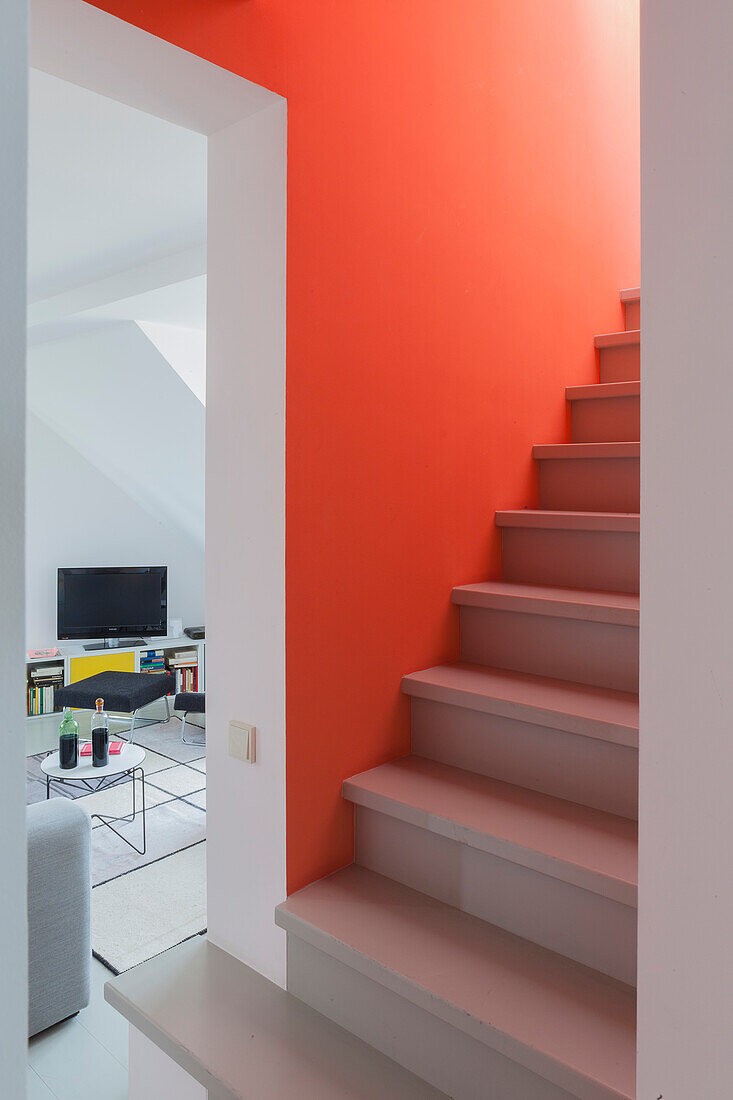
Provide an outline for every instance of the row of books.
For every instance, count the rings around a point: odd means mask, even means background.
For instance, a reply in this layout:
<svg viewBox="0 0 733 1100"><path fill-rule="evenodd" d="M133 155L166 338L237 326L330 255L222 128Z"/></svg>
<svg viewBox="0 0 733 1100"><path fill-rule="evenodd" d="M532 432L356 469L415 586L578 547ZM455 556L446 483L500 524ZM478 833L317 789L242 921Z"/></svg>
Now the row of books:
<svg viewBox="0 0 733 1100"><path fill-rule="evenodd" d="M32 716L52 713L55 709L54 696L56 688L63 686L63 665L41 665L30 670L27 692L27 715Z"/></svg>
<svg viewBox="0 0 733 1100"><path fill-rule="evenodd" d="M176 692L198 691L198 650L191 648L171 652L160 649L144 651L140 656L140 671L148 673L159 673L168 671L176 674Z"/></svg>
<svg viewBox="0 0 733 1100"><path fill-rule="evenodd" d="M176 670L176 694L180 692L198 692L198 666L191 668L180 668Z"/></svg>
<svg viewBox="0 0 733 1100"><path fill-rule="evenodd" d="M176 692L198 692L198 654L197 649L177 650L168 659L168 666L170 671L176 674Z"/></svg>
<svg viewBox="0 0 733 1100"><path fill-rule="evenodd" d="M28 716L34 716L52 713L55 709L54 698L54 686L37 687L29 686L27 690L27 712Z"/></svg>
<svg viewBox="0 0 733 1100"><path fill-rule="evenodd" d="M148 673L160 673L166 671L165 650L149 650L141 652L139 662L140 671Z"/></svg>

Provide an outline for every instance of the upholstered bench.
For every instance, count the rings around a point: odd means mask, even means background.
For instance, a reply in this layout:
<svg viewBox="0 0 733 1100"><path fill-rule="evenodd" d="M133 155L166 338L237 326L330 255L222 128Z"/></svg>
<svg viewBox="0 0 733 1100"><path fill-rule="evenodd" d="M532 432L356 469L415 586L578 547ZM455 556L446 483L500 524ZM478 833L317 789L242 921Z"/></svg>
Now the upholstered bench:
<svg viewBox="0 0 733 1100"><path fill-rule="evenodd" d="M139 710L160 699L165 700L167 722L171 716L168 696L174 693L176 685L175 675L167 673L139 673L119 671L105 671L57 689L54 695L54 705L94 710L96 698L103 698L106 712L119 712L132 715L128 737L131 744L134 740L135 726L157 724L162 719L141 718L137 715Z"/></svg>
<svg viewBox="0 0 733 1100"><path fill-rule="evenodd" d="M185 733L186 718L189 713L205 714L205 693L201 692L182 692L175 695L174 706L175 711L184 711L181 721L181 741L186 744L201 745L205 743L205 732L202 731L201 740L186 740Z"/></svg>
<svg viewBox="0 0 733 1100"><path fill-rule="evenodd" d="M89 1004L91 968L91 820L88 812L68 798L53 798L27 807L27 836L28 870L27 889L29 981L28 1028L29 1037L78 1012Z"/></svg>

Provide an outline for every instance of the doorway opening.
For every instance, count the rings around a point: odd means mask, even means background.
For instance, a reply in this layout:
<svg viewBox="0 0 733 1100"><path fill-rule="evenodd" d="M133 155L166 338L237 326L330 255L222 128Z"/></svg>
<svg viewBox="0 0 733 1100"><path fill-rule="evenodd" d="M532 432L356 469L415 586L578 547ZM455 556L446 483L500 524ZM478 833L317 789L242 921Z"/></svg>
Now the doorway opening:
<svg viewBox="0 0 733 1100"><path fill-rule="evenodd" d="M135 710L134 745L145 753L146 837L142 843L142 777L136 772L107 788L73 792L92 813L94 953L121 971L207 927L209 939L283 981L285 950L271 914L285 893L284 810L284 505L286 118L284 99L76 0L34 0L31 11L31 87L28 510L27 648L61 650L26 662L30 801L46 801L45 754L56 748L63 691L98 671L174 676L172 692ZM139 633L145 643L89 652L57 634L57 568L128 567L167 565L167 637ZM258 757L254 767L228 756L228 725L233 721L257 726ZM109 706L112 740L130 741L132 707ZM194 705L173 708L178 690L205 695L205 719ZM82 740L89 729L89 711L73 702ZM182 627L205 627L205 637L182 637ZM260 843L243 848L238 839L258 831ZM92 1008L107 973L101 966ZM127 803L139 791L135 821ZM233 868L232 843L242 866Z"/></svg>
<svg viewBox="0 0 733 1100"><path fill-rule="evenodd" d="M205 321L206 317L206 137L34 68L29 83L28 403L26 433L26 594L27 802L69 797L92 815L92 945L95 957L116 974L205 929L205 641L183 634L204 624ZM76 707L69 719L78 726L78 765L62 777L52 770L65 703ZM92 764L91 695L102 697L111 738L106 768L96 772ZM129 714L117 694L129 682L147 698L156 686L160 697ZM94 641L119 629L123 637Z"/></svg>

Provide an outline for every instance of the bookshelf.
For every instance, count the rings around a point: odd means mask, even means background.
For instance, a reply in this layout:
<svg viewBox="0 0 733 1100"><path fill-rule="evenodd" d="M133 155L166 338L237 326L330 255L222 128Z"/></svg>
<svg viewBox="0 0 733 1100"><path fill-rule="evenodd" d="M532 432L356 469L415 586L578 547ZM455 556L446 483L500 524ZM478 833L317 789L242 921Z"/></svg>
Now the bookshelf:
<svg viewBox="0 0 733 1100"><path fill-rule="evenodd" d="M64 662L60 655L52 659L37 659L27 662L26 673L26 704L28 717L42 717L55 711L54 699L55 689L62 686L66 682L64 678Z"/></svg>
<svg viewBox="0 0 733 1100"><path fill-rule="evenodd" d="M99 672L112 670L154 673L164 671L175 671L177 683L176 691L205 691L205 641L194 641L185 636L174 638L155 638L143 646L125 648L121 647L87 653L82 646L62 647L54 657L30 658L26 655L26 686L27 720L33 722L59 711L53 704L52 692L57 687L78 681Z"/></svg>

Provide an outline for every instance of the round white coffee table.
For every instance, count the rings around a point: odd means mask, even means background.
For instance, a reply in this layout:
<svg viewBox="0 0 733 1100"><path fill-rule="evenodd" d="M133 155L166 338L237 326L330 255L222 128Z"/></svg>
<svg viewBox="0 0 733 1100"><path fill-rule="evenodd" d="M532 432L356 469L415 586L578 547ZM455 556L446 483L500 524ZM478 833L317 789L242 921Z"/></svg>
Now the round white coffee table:
<svg viewBox="0 0 733 1100"><path fill-rule="evenodd" d="M80 758L76 767L69 769L60 768L58 751L49 754L41 763L41 768L46 777L46 798L50 798L51 782L65 784L93 793L116 785L129 776L132 781L132 814L122 818L98 813L91 814L92 818L96 818L142 856L146 851L145 774L142 766L146 753L142 747L124 743L120 754L110 755L108 764L104 767L94 767L92 763ZM111 821L133 822L137 816L136 795L136 776L138 772L141 780L142 849L138 847L112 826Z"/></svg>

